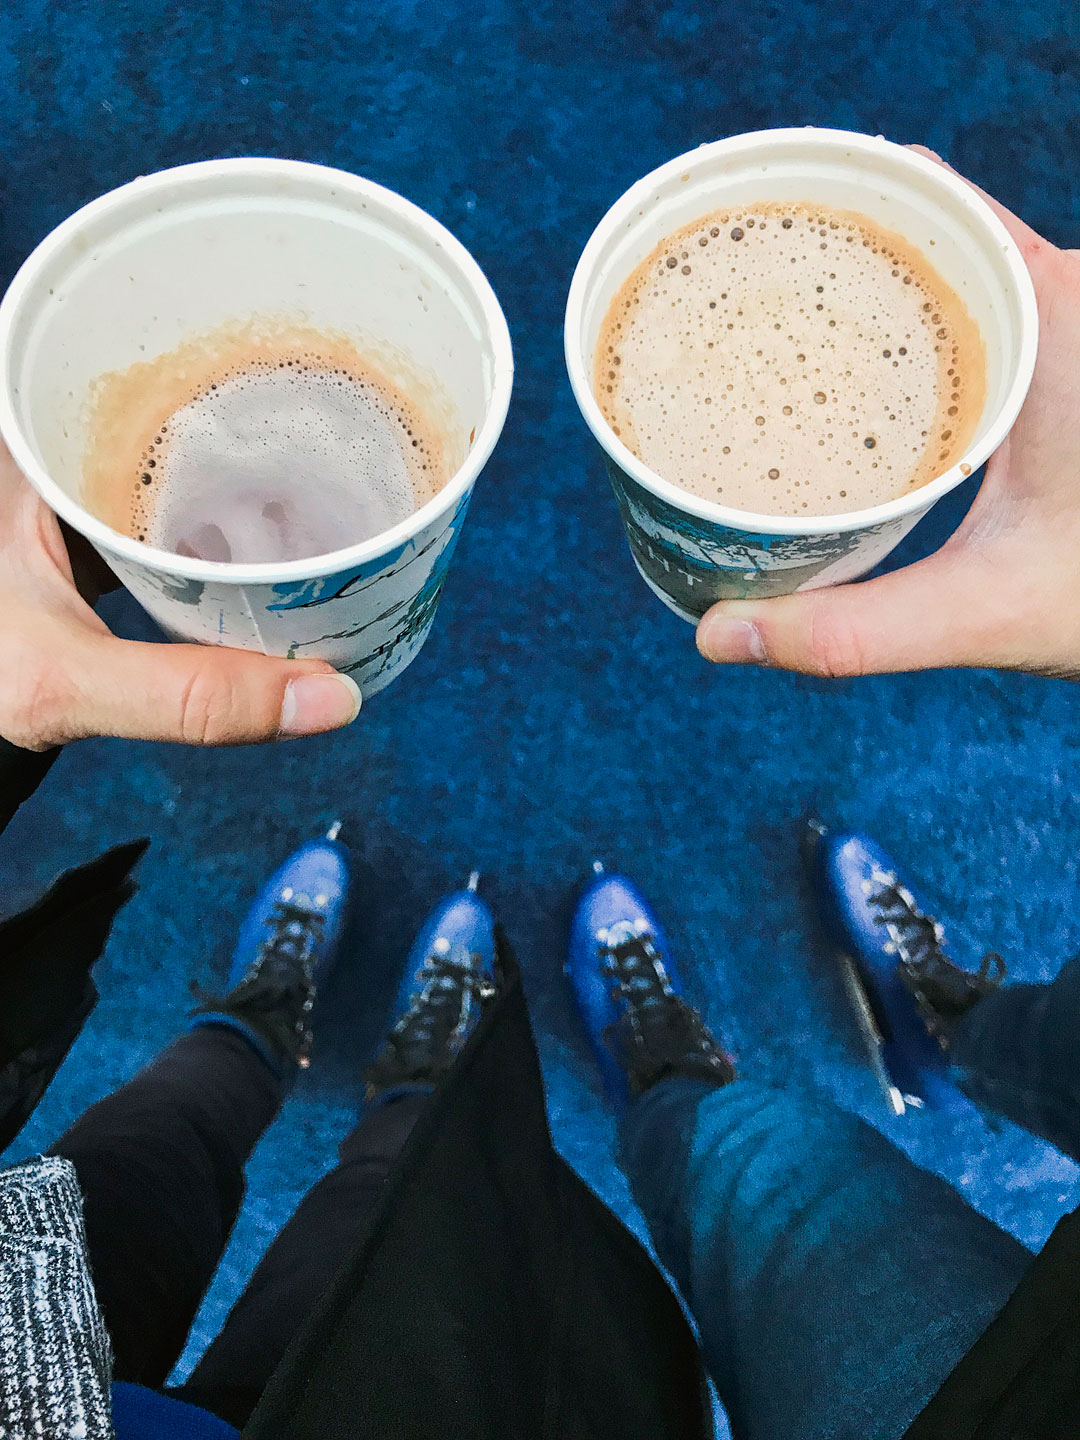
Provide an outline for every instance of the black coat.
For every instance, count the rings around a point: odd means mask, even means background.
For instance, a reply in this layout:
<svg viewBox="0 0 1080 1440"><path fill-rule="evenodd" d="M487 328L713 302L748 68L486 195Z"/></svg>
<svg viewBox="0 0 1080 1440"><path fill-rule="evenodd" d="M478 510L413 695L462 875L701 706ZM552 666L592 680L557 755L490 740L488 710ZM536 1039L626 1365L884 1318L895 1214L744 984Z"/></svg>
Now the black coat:
<svg viewBox="0 0 1080 1440"><path fill-rule="evenodd" d="M456 1440L696 1440L713 1434L709 1397L694 1337L671 1290L640 1244L555 1152L548 1129L541 1078L516 962L500 942L501 989L445 1085L422 1114L362 1243L286 1354L243 1434L245 1440Z"/></svg>
<svg viewBox="0 0 1080 1440"><path fill-rule="evenodd" d="M91 975L116 913L135 890L129 873L148 845L142 840L114 848L83 867L65 873L32 908L0 922L0 1152L6 1149L28 1118L96 1003L97 993ZM0 832L4 829L16 810L44 778L58 751L35 754L18 749L0 738ZM0 896L0 914L6 909Z"/></svg>

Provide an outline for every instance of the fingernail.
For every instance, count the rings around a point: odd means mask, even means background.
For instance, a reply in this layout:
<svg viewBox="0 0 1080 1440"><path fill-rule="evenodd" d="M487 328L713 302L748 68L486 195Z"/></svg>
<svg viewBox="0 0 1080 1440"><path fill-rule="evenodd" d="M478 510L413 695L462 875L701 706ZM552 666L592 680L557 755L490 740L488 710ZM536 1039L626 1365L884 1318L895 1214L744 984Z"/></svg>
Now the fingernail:
<svg viewBox="0 0 1080 1440"><path fill-rule="evenodd" d="M767 663L767 656L760 632L756 624L749 620L722 615L706 616L698 629L697 642L699 650L704 657L712 661L722 663Z"/></svg>
<svg viewBox="0 0 1080 1440"><path fill-rule="evenodd" d="M355 719L361 709L361 693L355 682L344 673L304 675L289 682L286 689L281 712L279 735L285 737L308 735L336 729L349 724Z"/></svg>

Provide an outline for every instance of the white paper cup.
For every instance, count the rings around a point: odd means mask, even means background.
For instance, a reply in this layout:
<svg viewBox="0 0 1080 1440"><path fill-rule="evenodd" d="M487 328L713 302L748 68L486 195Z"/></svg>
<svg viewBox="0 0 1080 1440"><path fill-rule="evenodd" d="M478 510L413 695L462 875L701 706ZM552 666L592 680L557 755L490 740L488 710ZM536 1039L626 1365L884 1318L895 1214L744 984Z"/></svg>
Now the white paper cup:
<svg viewBox="0 0 1080 1440"><path fill-rule="evenodd" d="M144 607L174 638L328 661L353 676L367 697L385 687L414 657L426 637L476 478L498 439L509 403L513 368L509 333L496 297L476 262L447 230L415 205L374 183L343 172L287 160L251 158L198 163L141 178L94 201L54 229L23 264L0 306L0 429L20 468L54 511L91 542ZM233 322L267 318L343 334L437 417L439 432L459 467L441 491L398 526L358 545L342 533L340 549L318 558L278 564L235 565L190 559L149 547L110 528L83 507L81 496L91 390L102 373L124 370Z"/></svg>
<svg viewBox="0 0 1080 1440"><path fill-rule="evenodd" d="M565 355L574 394L585 420L603 450L635 562L650 588L674 611L693 623L718 599L765 597L850 580L863 574L885 557L928 510L994 452L1016 419L1031 380L1037 348L1038 317L1034 290L1022 256L996 215L972 189L942 166L884 139L837 130L806 128L755 132L704 145L654 170L629 189L603 217L584 249L571 283L565 319ZM779 517L742 511L692 496L642 463L616 436L602 415L592 390L593 360L600 329L613 297L640 262L669 234L719 208L766 201L817 203L860 213L913 243L966 304L986 346L987 386L983 412L966 453L934 480L890 502L862 510L822 517Z"/></svg>

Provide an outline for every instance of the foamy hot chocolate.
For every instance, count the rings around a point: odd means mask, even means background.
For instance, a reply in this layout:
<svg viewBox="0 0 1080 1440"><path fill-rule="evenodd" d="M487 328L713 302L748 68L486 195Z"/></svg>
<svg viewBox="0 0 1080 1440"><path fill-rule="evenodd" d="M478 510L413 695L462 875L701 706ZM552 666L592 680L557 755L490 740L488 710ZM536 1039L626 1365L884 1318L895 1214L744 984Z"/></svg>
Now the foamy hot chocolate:
<svg viewBox="0 0 1080 1440"><path fill-rule="evenodd" d="M610 304L595 352L594 391L606 420L628 448L661 477L706 500L769 515L821 515L856 510L891 500L945 472L963 454L978 424L985 397L985 356L981 335L961 300L916 248L859 214L806 204L768 204L728 208L704 217L667 238L634 271Z"/></svg>
<svg viewBox="0 0 1080 1440"><path fill-rule="evenodd" d="M316 556L370 539L398 524L438 492L448 477L441 440L421 409L346 340L303 329L245 326L193 341L154 360L102 378L94 396L84 474L84 497L90 509L114 528L154 546L185 556L235 563L279 562Z"/></svg>

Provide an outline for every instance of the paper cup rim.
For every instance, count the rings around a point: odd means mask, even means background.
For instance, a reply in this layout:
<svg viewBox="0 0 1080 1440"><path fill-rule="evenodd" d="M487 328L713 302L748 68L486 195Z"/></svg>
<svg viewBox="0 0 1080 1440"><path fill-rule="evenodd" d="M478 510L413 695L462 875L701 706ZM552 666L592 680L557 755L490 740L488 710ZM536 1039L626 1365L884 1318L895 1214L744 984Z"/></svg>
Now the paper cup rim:
<svg viewBox="0 0 1080 1440"><path fill-rule="evenodd" d="M332 167L288 159L256 156L194 162L138 177L86 203L49 232L23 262L0 303L0 432L19 468L52 510L94 545L142 568L189 579L242 585L285 583L320 577L358 566L398 549L454 507L470 489L496 446L509 408L514 370L511 339L506 319L491 284L470 252L444 225L413 202L374 181ZM87 223L126 203L230 172L259 179L286 176L314 178L369 201L416 227L450 257L479 305L494 354L491 394L483 422L464 462L436 495L395 526L364 542L301 560L239 564L187 558L127 537L97 518L54 481L23 434L23 427L11 398L12 340L16 321L40 273Z"/></svg>
<svg viewBox="0 0 1080 1440"><path fill-rule="evenodd" d="M737 531L786 536L813 536L864 530L923 511L967 478L993 454L1014 424L1030 386L1038 345L1038 309L1033 283L1022 254L997 214L969 184L947 168L883 137L836 129L808 126L752 131L705 144L671 159L639 179L614 202L595 227L578 260L569 289L564 322L564 356L573 394L590 431L606 453L636 483L685 514ZM611 429L595 398L581 340L584 305L594 265L604 244L652 195L659 185L715 155L736 156L779 143L827 144L870 156L883 153L944 188L1001 247L1017 290L1021 319L1019 353L1011 383L995 418L982 437L938 478L886 503L857 510L817 516L776 516L730 507L698 497L667 480L636 457Z"/></svg>

